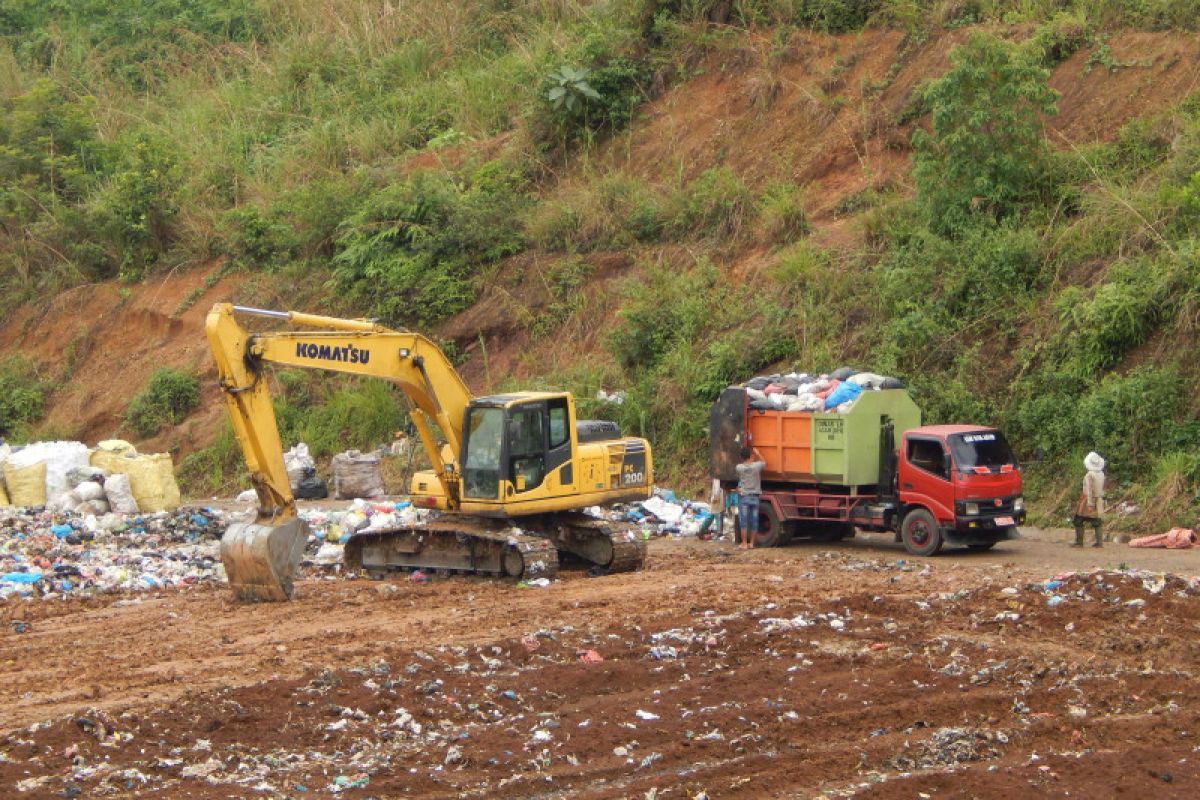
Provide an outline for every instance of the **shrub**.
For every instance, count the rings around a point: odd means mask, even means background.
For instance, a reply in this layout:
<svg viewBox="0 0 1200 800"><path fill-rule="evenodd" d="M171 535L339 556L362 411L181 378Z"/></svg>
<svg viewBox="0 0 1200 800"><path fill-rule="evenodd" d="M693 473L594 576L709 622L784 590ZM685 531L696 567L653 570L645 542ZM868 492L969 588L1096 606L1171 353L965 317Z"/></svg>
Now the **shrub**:
<svg viewBox="0 0 1200 800"><path fill-rule="evenodd" d="M591 271L591 265L580 258L568 258L554 263L546 270L544 278L550 297L550 302L537 317L530 332L537 338L549 333L566 320L580 308L584 299L583 290L586 279Z"/></svg>
<svg viewBox="0 0 1200 800"><path fill-rule="evenodd" d="M14 355L0 360L0 436L21 439L27 438L29 424L40 418L44 410L47 387L30 358L20 355Z"/></svg>
<svg viewBox="0 0 1200 800"><path fill-rule="evenodd" d="M339 227L334 260L334 277L339 284L389 324L412 327L428 325L462 310L475 299L472 278L476 267L518 252L525 245L517 222L518 212L526 203L523 178L514 172L484 168L466 180L446 174L419 172L411 178L375 192Z"/></svg>
<svg viewBox="0 0 1200 800"><path fill-rule="evenodd" d="M919 196L939 232L957 233L980 214L998 219L1017 211L1041 193L1040 178L1047 148L1040 129L1040 115L1054 113L1057 94L1047 85L1049 71L1029 61L1016 46L983 33L974 33L966 44L951 51L951 69L945 76L926 85L924 94L932 108L932 135L919 128L912 137L916 153L913 173Z"/></svg>
<svg viewBox="0 0 1200 800"><path fill-rule="evenodd" d="M1061 292L1054 304L1061 330L1054 340L1055 349L1064 367L1082 378L1093 376L1115 365L1127 351L1141 343L1163 322L1173 317L1186 292L1193 285L1187 265L1168 254L1157 259L1145 258L1120 263L1113 267L1107 279L1089 291L1078 287L1068 287Z"/></svg>
<svg viewBox="0 0 1200 800"><path fill-rule="evenodd" d="M1146 466L1149 458L1162 452L1169 441L1176 417L1181 412L1184 390L1175 367L1142 366L1131 371L1126 375L1109 374L1079 402L1077 414L1081 448L1094 449L1102 454L1109 463L1108 470L1120 475L1129 476Z"/></svg>
<svg viewBox="0 0 1200 800"><path fill-rule="evenodd" d="M125 281L138 281L167 247L170 238L169 227L178 210L175 195L180 177L177 156L167 144L144 133L137 133L118 143L119 159L105 182L90 200L90 210L112 251L117 274Z"/></svg>
<svg viewBox="0 0 1200 800"><path fill-rule="evenodd" d="M247 469L231 424L226 417L223 428L213 443L184 457L180 463L176 473L182 492L187 496L232 495L248 486Z"/></svg>
<svg viewBox="0 0 1200 800"><path fill-rule="evenodd" d="M246 205L229 209L223 216L218 227L223 243L223 249L230 254L237 265L255 268L266 268L284 263L293 256L295 246L293 229L269 213L265 213L256 205Z"/></svg>
<svg viewBox="0 0 1200 800"><path fill-rule="evenodd" d="M539 88L539 102L534 117L534 129L544 129L564 143L589 139L596 134L617 132L629 124L637 107L646 97L645 89L650 79L650 71L642 55L642 49L635 37L635 30L618 25L598 25L593 32L565 56L568 63L560 64L547 73Z"/></svg>
<svg viewBox="0 0 1200 800"><path fill-rule="evenodd" d="M146 438L153 436L165 425L172 425L181 422L199 403L200 381L192 374L175 368L166 367L158 370L153 374L146 388L134 398L126 413L125 422L139 437Z"/></svg>
<svg viewBox="0 0 1200 800"><path fill-rule="evenodd" d="M620 364L627 369L646 369L658 363L676 341L692 339L711 315L710 306L715 300L711 293L719 275L716 268L706 263L690 272L681 274L669 265L653 267L648 270L644 281L634 280L627 287L626 301L618 313L618 323L608 339L609 350Z"/></svg>
<svg viewBox="0 0 1200 800"><path fill-rule="evenodd" d="M860 29L865 26L870 17L882 7L882 0L798 0L796 7L797 21L825 33L841 33Z"/></svg>
<svg viewBox="0 0 1200 800"><path fill-rule="evenodd" d="M571 183L557 198L540 204L534 212L528 224L530 238L544 248L581 251L627 246L636 241L652 241L660 235L663 227L663 215L660 198L645 183L622 172L615 172L603 175L587 175L577 183Z"/></svg>
<svg viewBox="0 0 1200 800"><path fill-rule="evenodd" d="M1086 44L1088 37L1087 27L1082 15L1077 13L1062 12L1052 17L1036 29L1033 36L1022 45L1031 52L1034 59L1046 67L1052 67L1064 61Z"/></svg>

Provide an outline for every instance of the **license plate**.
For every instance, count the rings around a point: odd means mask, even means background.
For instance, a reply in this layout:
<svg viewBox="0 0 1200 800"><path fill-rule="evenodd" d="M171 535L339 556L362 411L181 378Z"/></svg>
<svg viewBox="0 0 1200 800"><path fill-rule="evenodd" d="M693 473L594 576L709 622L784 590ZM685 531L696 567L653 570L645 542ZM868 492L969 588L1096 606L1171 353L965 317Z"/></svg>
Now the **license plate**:
<svg viewBox="0 0 1200 800"><path fill-rule="evenodd" d="M1004 517L998 517L994 520L996 525L1001 526L1010 526L1015 524L1014 518L1006 516Z"/></svg>

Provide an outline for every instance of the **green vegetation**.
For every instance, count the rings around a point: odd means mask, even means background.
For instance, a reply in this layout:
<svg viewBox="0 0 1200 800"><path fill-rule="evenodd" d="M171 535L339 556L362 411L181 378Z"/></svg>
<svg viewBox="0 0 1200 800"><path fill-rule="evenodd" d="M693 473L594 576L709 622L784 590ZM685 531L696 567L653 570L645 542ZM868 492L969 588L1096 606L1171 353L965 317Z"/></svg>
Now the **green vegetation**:
<svg viewBox="0 0 1200 800"><path fill-rule="evenodd" d="M199 403L200 384L198 379L190 373L169 366L155 370L146 388L133 399L127 411L124 422L139 436L145 438L155 435L163 426L176 424L183 420Z"/></svg>
<svg viewBox="0 0 1200 800"><path fill-rule="evenodd" d="M404 427L407 418L407 403L400 391L385 381L374 379L358 379L316 372L289 369L279 371L277 376L281 389L275 397L275 410L281 439L286 449L300 442L306 443L314 457L325 458L349 449L371 450L381 444L390 443L395 431Z"/></svg>
<svg viewBox="0 0 1200 800"><path fill-rule="evenodd" d="M42 416L48 388L31 360L19 355L0 360L0 436L15 442L24 442L29 436L29 425Z"/></svg>
<svg viewBox="0 0 1200 800"><path fill-rule="evenodd" d="M1200 0L1029 0L1022 2L911 0L610 0L606 2L414 0L407 5L289 0L0 0L0 314L60 289L113 278L132 283L181 267L223 260L226 268L327 285L343 305L397 326L428 329L474 303L486 282L533 286L513 299L514 321L532 340L521 387L538 382L576 389L584 415L607 415L652 438L667 481L700 476L708 405L726 383L766 369L867 367L906 378L929 419L1003 423L1023 456L1045 455L1029 472L1032 496L1051 500L1089 448L1105 453L1121 497L1136 500L1161 522L1195 511L1199 402L1186 390L1200 374L1190 351L1200 322L1200 102L1129 122L1110 142L1070 148L1044 139L1043 122L1056 103L1047 72L1068 59L1093 71L1146 68L1114 57L1118 30L1196 29ZM906 176L874 176L833 210L863 230L863 249L826 250L809 239L812 208L829 208L811 189L729 151L686 162L663 150L648 164L630 154L641 106L695 76L755 70L744 99L761 118L781 111L797 27L838 34L886 25L906 31L898 61L872 77L856 110L857 55L841 53L808 90L810 105L845 130L860 157L876 146L903 149L914 127L913 197ZM405 414L402 400L387 384L281 371L278 410L285 441L306 441L317 455L386 442ZM941 29L978 26L950 57L950 69L876 119L864 108L894 85L911 55ZM0 427L19 437L42 413L47 385L27 361L0 364ZM188 406L186 376L158 377L130 408L127 424L143 437L178 419ZM224 485L239 459L228 431L182 469L197 488ZM582 367L539 360L566 333L599 344ZM628 390L621 405L593 401L599 388ZM632 268L610 266L605 251L619 251Z"/></svg>
<svg viewBox="0 0 1200 800"><path fill-rule="evenodd" d="M967 44L952 50L950 72L925 86L922 97L932 110L932 136L919 127L912 138L916 153L913 173L921 202L932 218L934 229L950 234L974 222L973 217L985 215L997 220L1012 215L1046 190L1041 184L1049 149L1041 133L1041 115L1054 113L1056 93L1048 85L1049 71L1027 60L1017 46L981 33L973 33Z"/></svg>

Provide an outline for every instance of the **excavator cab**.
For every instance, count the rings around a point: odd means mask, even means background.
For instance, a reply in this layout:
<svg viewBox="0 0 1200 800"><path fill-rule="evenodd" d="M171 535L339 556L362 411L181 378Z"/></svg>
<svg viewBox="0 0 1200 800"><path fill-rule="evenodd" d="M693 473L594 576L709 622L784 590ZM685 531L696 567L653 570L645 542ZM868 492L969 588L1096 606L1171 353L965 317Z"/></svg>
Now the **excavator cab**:
<svg viewBox="0 0 1200 800"><path fill-rule="evenodd" d="M515 499L544 485L552 474L558 479L553 483L557 489L568 489L572 482L571 404L569 395L531 395L527 397L522 395L506 395L478 398L471 403L466 412L461 458L464 501L502 502Z"/></svg>

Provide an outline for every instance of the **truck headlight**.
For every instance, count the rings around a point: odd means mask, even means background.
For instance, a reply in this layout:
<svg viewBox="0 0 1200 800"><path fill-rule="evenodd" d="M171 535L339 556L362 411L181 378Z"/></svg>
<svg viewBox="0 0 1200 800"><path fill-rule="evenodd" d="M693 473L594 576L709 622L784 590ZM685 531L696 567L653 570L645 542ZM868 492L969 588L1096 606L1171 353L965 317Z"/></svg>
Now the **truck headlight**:
<svg viewBox="0 0 1200 800"><path fill-rule="evenodd" d="M1023 497L1018 497L1014 498L1013 504L1013 508L1015 512L1019 512L1024 510L1024 506Z"/></svg>
<svg viewBox="0 0 1200 800"><path fill-rule="evenodd" d="M977 503L968 502L964 504L964 514L969 516L979 515L979 504Z"/></svg>

